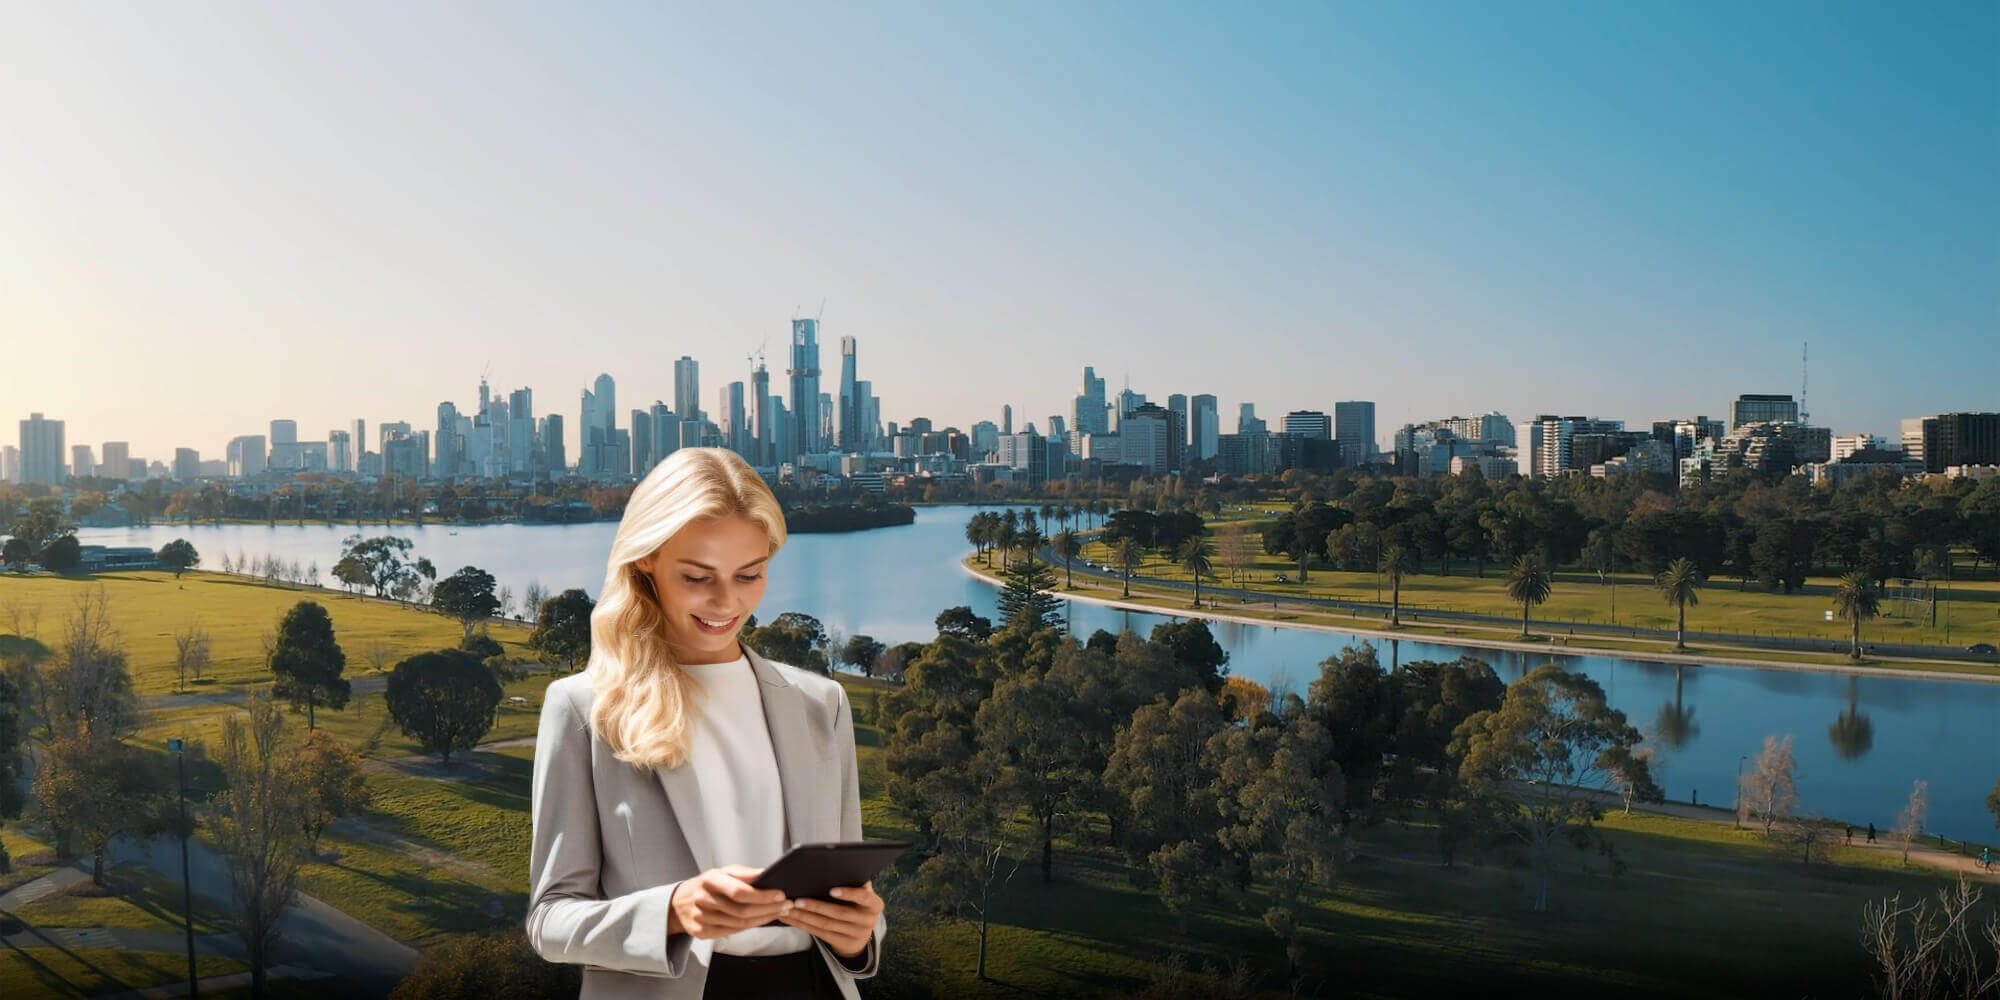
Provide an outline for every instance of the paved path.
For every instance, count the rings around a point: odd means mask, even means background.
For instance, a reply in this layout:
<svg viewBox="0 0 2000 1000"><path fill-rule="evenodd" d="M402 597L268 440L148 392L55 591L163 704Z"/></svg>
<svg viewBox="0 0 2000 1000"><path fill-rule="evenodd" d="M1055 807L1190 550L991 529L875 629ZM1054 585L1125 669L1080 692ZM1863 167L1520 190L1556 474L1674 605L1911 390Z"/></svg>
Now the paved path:
<svg viewBox="0 0 2000 1000"><path fill-rule="evenodd" d="M252 689L268 690L266 686L258 684L241 684L209 690L194 690L189 692L148 695L140 699L141 708L145 711L242 703ZM389 674L367 674L348 678L351 686L351 697L381 693L386 687Z"/></svg>

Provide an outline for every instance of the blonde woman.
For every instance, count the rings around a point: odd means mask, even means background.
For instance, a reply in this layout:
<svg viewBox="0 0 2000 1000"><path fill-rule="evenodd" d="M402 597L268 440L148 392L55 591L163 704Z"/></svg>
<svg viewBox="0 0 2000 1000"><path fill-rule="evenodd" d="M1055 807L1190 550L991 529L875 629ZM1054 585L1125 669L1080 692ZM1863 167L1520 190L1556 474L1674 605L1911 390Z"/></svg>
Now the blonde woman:
<svg viewBox="0 0 2000 1000"><path fill-rule="evenodd" d="M859 1000L854 981L876 974L886 922L872 882L833 891L843 902L788 898L747 884L794 843L862 840L855 749L849 703L839 683L792 666L772 663L738 642L739 630L762 598L773 559L787 537L781 508L762 479L734 452L689 447L669 455L635 488L613 542L600 600L591 617L592 650L584 672L552 683L546 690L533 766L528 938L544 959L583 965L582 998L820 997Z"/></svg>

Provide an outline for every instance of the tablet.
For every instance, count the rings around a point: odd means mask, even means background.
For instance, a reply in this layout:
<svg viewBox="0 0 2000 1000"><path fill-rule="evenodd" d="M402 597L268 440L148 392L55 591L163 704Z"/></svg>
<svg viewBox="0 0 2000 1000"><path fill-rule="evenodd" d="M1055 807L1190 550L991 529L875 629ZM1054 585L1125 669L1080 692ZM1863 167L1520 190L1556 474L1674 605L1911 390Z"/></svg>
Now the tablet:
<svg viewBox="0 0 2000 1000"><path fill-rule="evenodd" d="M869 881L904 851L914 845L909 841L865 840L861 841L797 844L766 868L748 884L757 889L779 889L789 898L811 898L844 905L851 905L830 896L827 890L839 886L859 886ZM781 921L774 919L762 926L785 926Z"/></svg>

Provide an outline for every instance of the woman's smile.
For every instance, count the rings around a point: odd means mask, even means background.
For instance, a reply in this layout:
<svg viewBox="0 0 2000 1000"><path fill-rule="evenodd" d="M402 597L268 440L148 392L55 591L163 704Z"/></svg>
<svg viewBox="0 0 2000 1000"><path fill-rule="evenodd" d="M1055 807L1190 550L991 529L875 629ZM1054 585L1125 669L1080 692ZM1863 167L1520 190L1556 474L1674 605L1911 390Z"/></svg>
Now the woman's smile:
<svg viewBox="0 0 2000 1000"><path fill-rule="evenodd" d="M694 615L693 617L697 623L697 628L704 633L720 635L728 633L734 626L737 620L737 616L718 619L712 619Z"/></svg>

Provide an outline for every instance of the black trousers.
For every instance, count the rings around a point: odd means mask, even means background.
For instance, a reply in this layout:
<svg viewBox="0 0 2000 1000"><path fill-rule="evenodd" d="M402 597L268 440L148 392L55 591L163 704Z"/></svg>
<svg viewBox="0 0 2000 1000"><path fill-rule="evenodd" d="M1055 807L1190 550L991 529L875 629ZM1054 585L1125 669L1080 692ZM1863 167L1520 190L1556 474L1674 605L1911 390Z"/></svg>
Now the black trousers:
<svg viewBox="0 0 2000 1000"><path fill-rule="evenodd" d="M841 1000L842 993L816 946L788 954L748 956L713 952L703 994L704 999L745 1000Z"/></svg>

